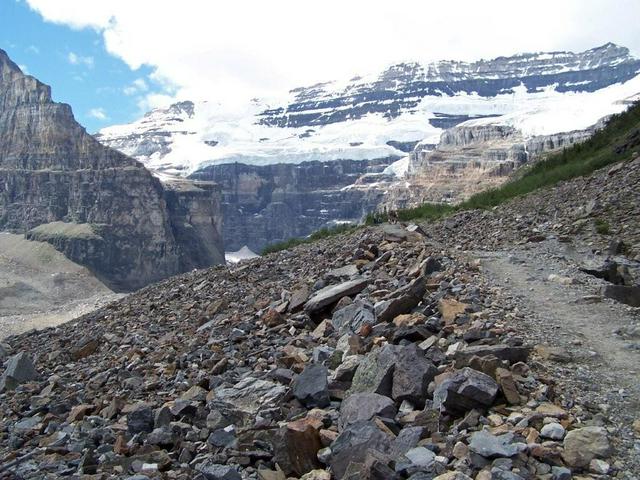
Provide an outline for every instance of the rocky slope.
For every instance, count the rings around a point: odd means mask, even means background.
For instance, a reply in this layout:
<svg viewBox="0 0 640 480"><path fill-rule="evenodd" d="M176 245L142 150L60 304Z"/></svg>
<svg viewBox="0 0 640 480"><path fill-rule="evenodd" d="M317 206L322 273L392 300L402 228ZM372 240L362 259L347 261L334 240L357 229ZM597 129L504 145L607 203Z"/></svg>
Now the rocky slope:
<svg viewBox="0 0 640 480"><path fill-rule="evenodd" d="M134 289L194 267L205 267L222 261L222 250L219 193L214 185L192 183L189 189L175 189L162 184L137 161L100 144L76 122L69 106L52 102L50 88L32 77L25 75L0 49L0 229L27 234L28 239L47 241L74 261L87 267L112 288L119 290Z"/></svg>
<svg viewBox="0 0 640 480"><path fill-rule="evenodd" d="M108 127L96 136L102 142L136 158L159 174L210 179L222 183L226 217L224 236L231 251L247 245L254 249L293 236L300 236L338 221L356 220L377 207L397 208L417 205L426 200L453 201L502 182L510 172L534 156L581 140L601 117L624 110L630 97L640 92L640 61L631 56L626 48L609 44L583 52L561 52L526 54L472 62L443 61L430 64L399 64L373 75L295 89L278 98L252 100L239 109L207 101L183 101L166 108L153 110L133 124ZM334 179L334 183L299 181L299 172L320 173ZM400 162L378 178L371 175L395 160ZM276 215L280 218L278 227L272 222ZM403 178L408 162L410 175Z"/></svg>
<svg viewBox="0 0 640 480"><path fill-rule="evenodd" d="M47 243L27 241L22 235L1 232L0 237L0 339L35 328L44 328L71 320L120 297L100 282L85 268L72 262Z"/></svg>
<svg viewBox="0 0 640 480"><path fill-rule="evenodd" d="M532 277L532 292L551 292L555 298L530 298L545 305L563 304L562 288L582 290L583 301L596 301L584 292L611 282L586 273L581 287L548 268L558 253L530 254L531 273L497 286L497 266L474 258L473 250L542 244L554 234L561 243L571 239L578 251L610 244L630 262L636 261L639 159L516 201L489 213L455 217L444 222L406 229L399 225L368 228L243 263L231 269L222 266L182 275L142 290L93 314L56 328L9 338L3 348L8 361L0 384L0 452L4 466L0 471L10 478L55 478L65 475L90 475L94 478L299 479L562 479L576 477L634 479L640 467L635 452L640 441L637 381L632 348L616 377L598 357L612 352L593 352L589 334L579 341L560 324L574 319L540 317L514 287ZM620 335L637 336L638 310L602 297L600 314L587 316L595 332L620 324ZM613 211L611 234L599 234L584 226L569 235L564 226L579 225L586 204L591 212ZM561 290L540 288L540 275ZM513 273L521 260L504 255ZM582 308L578 303L561 311L574 315Z"/></svg>

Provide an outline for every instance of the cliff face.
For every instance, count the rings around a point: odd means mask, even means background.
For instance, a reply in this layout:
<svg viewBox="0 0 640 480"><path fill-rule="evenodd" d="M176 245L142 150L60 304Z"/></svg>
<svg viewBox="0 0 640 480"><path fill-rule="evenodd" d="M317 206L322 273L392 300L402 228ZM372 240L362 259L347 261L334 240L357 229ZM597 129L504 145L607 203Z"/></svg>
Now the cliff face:
<svg viewBox="0 0 640 480"><path fill-rule="evenodd" d="M206 190L206 195L200 194L199 202L210 203L193 217L185 213L185 196L168 190L137 161L100 144L76 122L69 106L52 102L50 88L32 77L26 76L0 49L0 229L26 233L29 239L48 241L74 261L86 266L115 290L131 290L197 266L204 267L221 261L223 249L219 234L220 211L215 186ZM201 230L203 211L209 216L210 230ZM191 225L195 234L184 235Z"/></svg>
<svg viewBox="0 0 640 480"><path fill-rule="evenodd" d="M384 169L394 159L384 159L372 161L356 161L350 160L326 162L305 162L299 165L281 164L258 166L237 163L210 166L193 174L192 178L205 180L214 179L222 189L224 220L224 241L228 250L237 250L246 245L258 252L268 244L294 237L305 236L320 228L333 224L337 221L359 221L367 213L374 210L383 197L384 191L374 186L368 189L366 181L378 182Z"/></svg>
<svg viewBox="0 0 640 480"><path fill-rule="evenodd" d="M408 175L404 184L390 186L380 208L394 209L412 207L416 206L426 201L454 203L463 200L480 191L500 185L519 167L545 153L564 148L587 139L600 124L588 129L525 138L521 131L511 126L490 123L480 124L469 122L444 131L437 146L419 143L409 157Z"/></svg>

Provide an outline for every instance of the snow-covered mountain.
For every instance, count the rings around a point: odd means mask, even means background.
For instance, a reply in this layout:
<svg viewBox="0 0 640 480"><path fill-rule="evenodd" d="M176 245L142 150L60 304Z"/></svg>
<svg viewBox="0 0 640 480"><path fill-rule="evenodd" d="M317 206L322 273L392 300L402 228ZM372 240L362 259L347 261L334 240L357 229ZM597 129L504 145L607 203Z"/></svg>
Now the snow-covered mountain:
<svg viewBox="0 0 640 480"><path fill-rule="evenodd" d="M444 129L469 121L476 125L489 123L513 126L526 137L587 128L602 117L625 109L624 103L640 93L640 59L634 58L626 48L609 43L580 53L562 52L524 54L474 62L444 61L433 63L405 63L392 66L382 72L341 82L334 81L296 89L272 99L254 99L239 108L206 101L184 101L163 109L152 110L137 122L105 128L97 135L100 141L139 159L156 172L174 175L188 175L208 165L239 162L254 165L311 161L358 160L404 157L418 141L436 144Z"/></svg>

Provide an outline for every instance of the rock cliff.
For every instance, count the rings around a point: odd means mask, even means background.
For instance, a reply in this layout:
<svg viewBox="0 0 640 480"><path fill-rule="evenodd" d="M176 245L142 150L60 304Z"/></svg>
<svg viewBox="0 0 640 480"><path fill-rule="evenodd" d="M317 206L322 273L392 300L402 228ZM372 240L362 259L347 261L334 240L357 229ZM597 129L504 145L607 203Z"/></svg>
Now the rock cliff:
<svg viewBox="0 0 640 480"><path fill-rule="evenodd" d="M477 124L473 122L466 122L443 132L437 145L419 143L410 155L407 176L404 183L389 186L384 200L378 208L394 209L414 207L426 201L455 203L483 190L497 186L504 182L516 169L546 153L552 152L586 140L601 123L587 129L526 138L521 131L511 126L491 123Z"/></svg>
<svg viewBox="0 0 640 480"><path fill-rule="evenodd" d="M369 212L374 210L383 198L384 191L375 185L385 176L381 173L395 158L366 161L347 160L327 162L305 162L298 165L290 164L278 164L262 166L248 165L239 163L215 165L203 169L191 175L193 179L204 180L215 179L222 190L222 206L224 214L224 243L228 251L237 250L246 245L258 253L268 244L296 237L303 237L323 227L331 226L341 221L358 222Z"/></svg>
<svg viewBox="0 0 640 480"><path fill-rule="evenodd" d="M222 261L220 230L219 193L214 185L179 189L167 188L137 161L100 144L75 121L70 106L52 101L50 88L32 77L24 75L4 51L0 50L0 229L23 233L30 239L48 241L72 260L87 267L114 290L130 290L195 267L205 267Z"/></svg>

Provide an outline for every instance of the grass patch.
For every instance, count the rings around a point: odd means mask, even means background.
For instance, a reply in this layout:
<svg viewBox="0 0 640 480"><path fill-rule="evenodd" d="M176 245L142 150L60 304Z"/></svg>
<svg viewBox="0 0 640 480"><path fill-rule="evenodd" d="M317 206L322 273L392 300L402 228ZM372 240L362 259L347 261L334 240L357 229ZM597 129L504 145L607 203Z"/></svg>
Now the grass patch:
<svg viewBox="0 0 640 480"><path fill-rule="evenodd" d="M595 219L595 229L598 234L604 235L608 235L610 232L610 226L608 222L602 219Z"/></svg>
<svg viewBox="0 0 640 480"><path fill-rule="evenodd" d="M426 203L416 208L398 210L397 215L400 220L411 220L418 219L435 220L462 210L487 209L497 206L509 200L555 184L581 176L585 176L612 164L631 159L632 155L640 150L640 103L636 103L623 113L611 117L604 128L598 131L585 142L571 146L559 153L552 154L524 169L523 174L499 187L483 191L456 205ZM367 224L381 223L389 219L387 213L375 213L369 215L366 220Z"/></svg>
<svg viewBox="0 0 640 480"><path fill-rule="evenodd" d="M298 245L311 243L315 241L337 235L354 231L360 227L356 225L348 224L344 224L329 228L323 228L314 232L307 237L301 238L293 238L269 245L262 250L261 255L265 255L276 252L289 249Z"/></svg>

